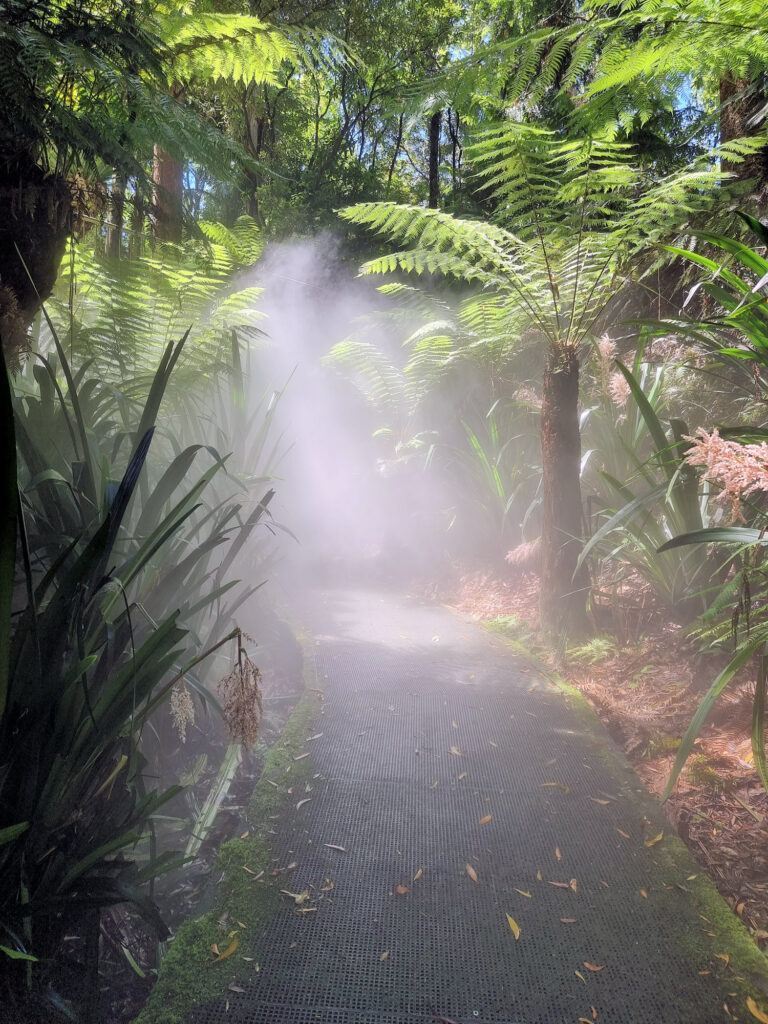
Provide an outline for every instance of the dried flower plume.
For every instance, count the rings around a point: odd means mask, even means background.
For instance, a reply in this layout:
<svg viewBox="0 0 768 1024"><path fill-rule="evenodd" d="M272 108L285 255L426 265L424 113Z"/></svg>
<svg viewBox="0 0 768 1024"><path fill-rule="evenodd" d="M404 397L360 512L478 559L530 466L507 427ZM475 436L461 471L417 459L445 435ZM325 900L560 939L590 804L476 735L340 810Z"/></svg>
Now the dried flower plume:
<svg viewBox="0 0 768 1024"><path fill-rule="evenodd" d="M217 690L223 710L223 715L233 739L246 745L252 745L257 741L262 713L262 697L260 687L261 675L259 669L250 658L242 643L243 637L249 638L244 633L238 633L237 663L231 672L218 683Z"/></svg>
<svg viewBox="0 0 768 1024"><path fill-rule="evenodd" d="M739 501L758 490L768 492L768 446L766 442L747 444L722 439L717 428L710 433L699 427L695 437L685 437L692 444L684 459L689 465L706 467L702 478L721 486L719 499L723 501L730 500L735 520L743 521Z"/></svg>
<svg viewBox="0 0 768 1024"><path fill-rule="evenodd" d="M171 714L174 726L182 742L185 743L187 728L195 724L195 710L192 698L182 678L171 690L170 703Z"/></svg>

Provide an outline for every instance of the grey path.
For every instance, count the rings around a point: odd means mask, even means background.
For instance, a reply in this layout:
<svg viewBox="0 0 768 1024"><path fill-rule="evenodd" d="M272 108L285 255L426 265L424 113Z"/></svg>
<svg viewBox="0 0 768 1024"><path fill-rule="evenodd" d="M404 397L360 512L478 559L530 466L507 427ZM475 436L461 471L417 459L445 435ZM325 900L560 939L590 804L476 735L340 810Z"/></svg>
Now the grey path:
<svg viewBox="0 0 768 1024"><path fill-rule="evenodd" d="M309 804L276 827L275 854L299 864L288 885L295 892L315 886L318 912L296 916L289 903L262 935L261 972L246 995L233 1000L228 1010L209 1008L195 1017L196 1024L228 1021L263 1024L417 1024L443 1018L463 1024L557 1024L597 1019L597 1024L716 1024L749 1018L732 973L739 970L733 931L722 931L707 883L600 727L570 698L519 668L498 640L442 609L376 594L340 592L327 594L313 624L317 684L326 695L312 748L319 775ZM507 913L520 925L518 941L509 928ZM714 953L732 955L729 968ZM662 841L645 846L664 829Z"/></svg>

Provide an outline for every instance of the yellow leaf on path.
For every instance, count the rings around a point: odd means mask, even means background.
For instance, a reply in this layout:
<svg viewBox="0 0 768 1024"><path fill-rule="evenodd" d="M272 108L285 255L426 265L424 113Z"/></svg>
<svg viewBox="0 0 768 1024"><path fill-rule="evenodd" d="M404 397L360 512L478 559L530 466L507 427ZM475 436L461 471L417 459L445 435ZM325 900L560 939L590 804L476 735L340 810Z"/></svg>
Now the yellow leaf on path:
<svg viewBox="0 0 768 1024"><path fill-rule="evenodd" d="M422 877L423 873L423 868L420 867L416 873L413 877L413 881L417 881L418 880Z"/></svg>
<svg viewBox="0 0 768 1024"><path fill-rule="evenodd" d="M540 870L538 870L537 873L536 878L537 876L537 880L542 881L542 875Z"/></svg>
<svg viewBox="0 0 768 1024"><path fill-rule="evenodd" d="M466 872L471 879L476 883L478 882L478 877L476 872L472 865L466 863L465 868Z"/></svg>
<svg viewBox="0 0 768 1024"><path fill-rule="evenodd" d="M215 956L218 956L220 953L217 943L213 942L210 946L211 950Z"/></svg>
<svg viewBox="0 0 768 1024"><path fill-rule="evenodd" d="M560 861L562 860L562 855L559 847L555 847L555 855L557 860Z"/></svg>
<svg viewBox="0 0 768 1024"><path fill-rule="evenodd" d="M493 818L493 814L489 814L480 819L479 825L484 825L490 822Z"/></svg>
<svg viewBox="0 0 768 1024"><path fill-rule="evenodd" d="M520 894L520 895L530 899L532 897L531 893L519 889L515 889L516 892Z"/></svg>
<svg viewBox="0 0 768 1024"><path fill-rule="evenodd" d="M655 845L662 840L664 834L663 831L656 836L649 840L645 841L644 845L649 848Z"/></svg>
<svg viewBox="0 0 768 1024"><path fill-rule="evenodd" d="M432 789L436 789L438 786L438 781L436 780L431 786L430 788Z"/></svg>
<svg viewBox="0 0 768 1024"><path fill-rule="evenodd" d="M234 954L238 947L238 939L236 935L235 936L225 950L216 957L213 962L214 963L225 960Z"/></svg>
<svg viewBox="0 0 768 1024"><path fill-rule="evenodd" d="M593 1023L592 1019L583 1017L580 1017L576 1019L579 1023L580 1024L593 1024Z"/></svg>
<svg viewBox="0 0 768 1024"><path fill-rule="evenodd" d="M571 887L569 883L550 881L547 883L558 888L570 889Z"/></svg>
<svg viewBox="0 0 768 1024"><path fill-rule="evenodd" d="M450 753L456 756L464 756L464 752L456 746L450 746Z"/></svg>
<svg viewBox="0 0 768 1024"><path fill-rule="evenodd" d="M597 1020L598 1016L598 1012L594 1006L591 1007L591 1008L593 1020Z"/></svg>
<svg viewBox="0 0 768 1024"><path fill-rule="evenodd" d="M573 878L570 881L569 885L573 892L577 892L578 890L578 884L577 879Z"/></svg>
<svg viewBox="0 0 768 1024"><path fill-rule="evenodd" d="M570 787L561 782L547 782L542 784L541 783L542 788L552 787L561 789L565 793L570 793Z"/></svg>
<svg viewBox="0 0 768 1024"><path fill-rule="evenodd" d="M611 802L608 800L589 797L590 800L600 805L607 805Z"/></svg>
<svg viewBox="0 0 768 1024"><path fill-rule="evenodd" d="M725 963L726 967L729 965L730 957L728 954L714 954L715 957L721 959Z"/></svg>
<svg viewBox="0 0 768 1024"><path fill-rule="evenodd" d="M574 972L576 976L586 984L586 980L582 973L577 970L574 971Z"/></svg>
<svg viewBox="0 0 768 1024"><path fill-rule="evenodd" d="M559 920L563 923L567 923L568 924L572 923L576 923L576 919L568 918L562 918Z"/></svg>
<svg viewBox="0 0 768 1024"><path fill-rule="evenodd" d="M520 928L514 919L506 912L506 917L510 928L516 940L518 940L521 932Z"/></svg>
<svg viewBox="0 0 768 1024"><path fill-rule="evenodd" d="M751 996L748 996L746 1000L746 1004L752 1016L764 1024L768 1024L768 1016L764 1012L760 1010L755 1001Z"/></svg>
<svg viewBox="0 0 768 1024"><path fill-rule="evenodd" d="M602 971L604 969L604 965L598 965L592 964L588 962L584 962L584 965L589 971L596 972Z"/></svg>
<svg viewBox="0 0 768 1024"><path fill-rule="evenodd" d="M386 961L389 957L389 951L384 951L380 956L380 960L381 962Z"/></svg>
<svg viewBox="0 0 768 1024"><path fill-rule="evenodd" d="M408 887L399 884L395 887L395 891L399 894L406 894L408 891Z"/></svg>
<svg viewBox="0 0 768 1024"><path fill-rule="evenodd" d="M458 725L456 721L454 719L452 722L452 725L454 729L458 729Z"/></svg>
<svg viewBox="0 0 768 1024"><path fill-rule="evenodd" d="M248 838L249 834L249 831L245 831L247 832L242 833L240 837L241 839L245 839Z"/></svg>
<svg viewBox="0 0 768 1024"><path fill-rule="evenodd" d="M640 889L640 892L643 897L643 898L648 899L648 895L646 890L642 889Z"/></svg>

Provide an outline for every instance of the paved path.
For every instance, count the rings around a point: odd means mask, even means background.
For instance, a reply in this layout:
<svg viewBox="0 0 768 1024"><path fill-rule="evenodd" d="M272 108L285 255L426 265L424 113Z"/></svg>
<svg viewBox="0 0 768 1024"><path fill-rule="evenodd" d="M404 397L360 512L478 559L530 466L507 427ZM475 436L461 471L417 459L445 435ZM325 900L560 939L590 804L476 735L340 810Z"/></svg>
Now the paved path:
<svg viewBox="0 0 768 1024"><path fill-rule="evenodd" d="M579 702L520 669L499 640L442 609L371 593L330 592L313 622L317 681L326 698L311 747L320 776L309 803L276 828L275 853L300 863L289 882L294 893L314 885L318 911L297 917L288 906L264 932L260 974L247 995L224 1009L204 1011L194 1020L279 1024L413 1024L445 1019L460 1024L578 1024L713 1024L752 1019L738 990L740 928L718 899L607 736ZM506 915L520 928L517 940Z"/></svg>

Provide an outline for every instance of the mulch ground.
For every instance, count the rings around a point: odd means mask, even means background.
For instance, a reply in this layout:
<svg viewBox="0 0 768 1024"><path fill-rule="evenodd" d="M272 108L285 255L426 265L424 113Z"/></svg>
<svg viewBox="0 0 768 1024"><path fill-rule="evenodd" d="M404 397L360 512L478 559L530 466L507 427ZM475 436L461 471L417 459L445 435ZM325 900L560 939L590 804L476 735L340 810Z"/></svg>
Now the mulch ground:
<svg viewBox="0 0 768 1024"><path fill-rule="evenodd" d="M680 780L664 808L669 819L734 911L741 917L761 946L768 946L768 797L752 764L750 736L754 678L747 671L727 688L702 732ZM680 628L657 616L643 616L642 638L620 645L607 636L587 644L556 665L558 672L587 697L648 788L657 797L663 790L674 760L676 747L699 701L721 667L716 656L701 656ZM513 576L476 572L458 576L440 589L437 599L478 620L508 620L515 637L536 647L538 578L533 574Z"/></svg>

